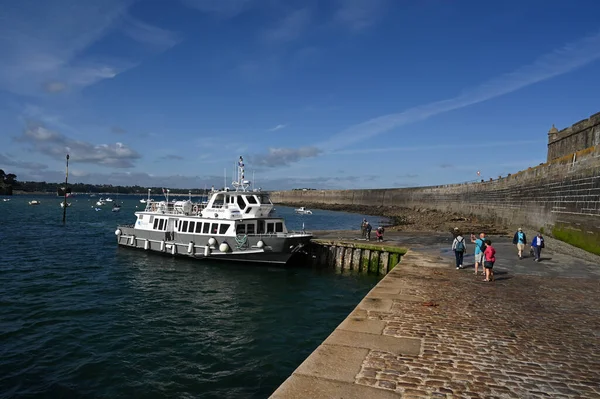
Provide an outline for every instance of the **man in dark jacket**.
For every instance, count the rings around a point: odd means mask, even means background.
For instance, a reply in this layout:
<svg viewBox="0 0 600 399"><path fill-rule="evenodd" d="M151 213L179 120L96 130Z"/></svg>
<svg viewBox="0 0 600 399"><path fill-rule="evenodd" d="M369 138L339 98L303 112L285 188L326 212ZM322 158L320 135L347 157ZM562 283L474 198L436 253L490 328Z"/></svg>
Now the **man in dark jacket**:
<svg viewBox="0 0 600 399"><path fill-rule="evenodd" d="M523 258L523 252L527 243L526 236L521 227L519 227L513 238L513 245L514 243L517 247L519 260Z"/></svg>

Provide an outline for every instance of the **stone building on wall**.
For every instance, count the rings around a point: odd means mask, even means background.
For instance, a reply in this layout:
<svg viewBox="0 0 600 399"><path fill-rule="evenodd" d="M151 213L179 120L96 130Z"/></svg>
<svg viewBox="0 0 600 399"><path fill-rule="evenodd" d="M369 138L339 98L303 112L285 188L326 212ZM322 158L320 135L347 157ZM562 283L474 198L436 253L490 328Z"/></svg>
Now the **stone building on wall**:
<svg viewBox="0 0 600 399"><path fill-rule="evenodd" d="M548 146L547 161L551 161L558 158L568 155L587 148L600 145L600 113L596 113L590 117L560 131L553 125L548 134Z"/></svg>

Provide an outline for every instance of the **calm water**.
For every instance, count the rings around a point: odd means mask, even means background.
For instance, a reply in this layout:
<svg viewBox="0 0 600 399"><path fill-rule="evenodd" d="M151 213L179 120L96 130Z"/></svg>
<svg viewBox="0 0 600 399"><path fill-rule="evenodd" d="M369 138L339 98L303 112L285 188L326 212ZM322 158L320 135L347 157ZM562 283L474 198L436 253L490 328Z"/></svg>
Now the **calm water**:
<svg viewBox="0 0 600 399"><path fill-rule="evenodd" d="M119 197L124 203L120 213L112 213L108 204L98 213L91 208L94 200L84 196L71 198L73 204L67 211L67 227L61 225L62 210L57 197L14 196L10 202L0 203L0 397L105 398L133 397L216 398L267 398L346 316L377 281L377 277L296 268L292 269L205 262L154 255L140 251L117 248L114 232L117 223L134 223L133 211L143 206L137 197ZM277 212L287 218L288 229L300 229L304 221L306 230L358 228L363 215L315 210L312 216L296 216L291 208L277 207ZM43 205L29 207L27 200L39 198Z"/></svg>

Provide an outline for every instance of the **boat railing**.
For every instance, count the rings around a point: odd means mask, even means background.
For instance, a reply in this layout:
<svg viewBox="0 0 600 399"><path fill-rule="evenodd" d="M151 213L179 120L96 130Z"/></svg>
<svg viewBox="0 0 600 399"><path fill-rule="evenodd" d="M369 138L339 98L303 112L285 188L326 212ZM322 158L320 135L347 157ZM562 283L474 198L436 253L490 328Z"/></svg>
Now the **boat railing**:
<svg viewBox="0 0 600 399"><path fill-rule="evenodd" d="M166 215L193 216L198 215L202 210L206 208L207 203L191 203L191 212L186 213L183 208L175 207L173 202L166 203L164 202L151 201L146 203L145 212L159 212Z"/></svg>

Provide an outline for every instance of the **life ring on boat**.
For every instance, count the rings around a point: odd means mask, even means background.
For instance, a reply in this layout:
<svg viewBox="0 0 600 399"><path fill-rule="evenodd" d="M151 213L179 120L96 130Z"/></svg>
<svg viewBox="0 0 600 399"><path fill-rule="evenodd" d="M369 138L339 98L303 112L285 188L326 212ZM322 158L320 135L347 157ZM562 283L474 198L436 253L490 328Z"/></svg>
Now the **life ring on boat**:
<svg viewBox="0 0 600 399"><path fill-rule="evenodd" d="M194 213L198 213L199 209L198 205L194 205L193 207L193 211Z"/></svg>

